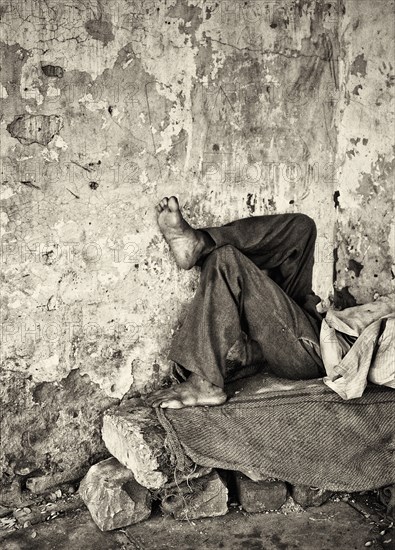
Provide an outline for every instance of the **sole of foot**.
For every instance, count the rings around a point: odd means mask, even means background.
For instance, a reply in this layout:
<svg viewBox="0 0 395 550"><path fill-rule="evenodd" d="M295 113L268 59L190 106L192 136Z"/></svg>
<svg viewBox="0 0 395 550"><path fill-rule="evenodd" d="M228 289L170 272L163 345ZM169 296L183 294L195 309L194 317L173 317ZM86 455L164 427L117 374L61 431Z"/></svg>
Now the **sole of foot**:
<svg viewBox="0 0 395 550"><path fill-rule="evenodd" d="M178 266L183 269L188 270L193 267L201 256L204 246L204 240L200 237L199 233L188 224L182 215L177 198L173 196L169 198L165 196L156 207L158 225L166 241L169 245Z"/></svg>

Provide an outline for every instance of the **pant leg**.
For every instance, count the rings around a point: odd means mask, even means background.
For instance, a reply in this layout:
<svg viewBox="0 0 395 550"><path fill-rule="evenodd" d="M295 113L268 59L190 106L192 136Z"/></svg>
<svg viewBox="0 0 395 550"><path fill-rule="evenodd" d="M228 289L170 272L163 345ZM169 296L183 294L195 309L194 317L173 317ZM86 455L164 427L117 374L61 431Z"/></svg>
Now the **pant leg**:
<svg viewBox="0 0 395 550"><path fill-rule="evenodd" d="M214 249L227 245L231 245L242 252L260 268L269 270L271 278L298 304L303 307L320 323L322 317L317 313L315 305L321 300L314 293L312 289L312 278L314 259L314 250L316 238L316 227L314 221L305 214L282 214L251 217L235 221L220 227L204 228L203 230L209 234L212 240Z"/></svg>
<svg viewBox="0 0 395 550"><path fill-rule="evenodd" d="M273 372L281 377L299 379L321 377L324 373L322 363L317 352L319 348L319 335L316 327L304 310L253 262L232 246L227 245L216 249L207 257L203 265L200 284L181 328L174 337L169 356L174 361L190 371L199 375L222 388L226 378L226 357L233 344L240 338L243 330L260 346L263 358Z"/></svg>

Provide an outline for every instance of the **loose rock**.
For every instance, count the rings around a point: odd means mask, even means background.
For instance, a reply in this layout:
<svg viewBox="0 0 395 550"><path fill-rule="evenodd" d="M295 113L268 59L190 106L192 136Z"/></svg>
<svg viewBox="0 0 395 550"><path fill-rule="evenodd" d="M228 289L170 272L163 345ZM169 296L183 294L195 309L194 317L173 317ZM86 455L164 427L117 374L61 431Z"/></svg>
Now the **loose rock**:
<svg viewBox="0 0 395 550"><path fill-rule="evenodd" d="M245 511L250 512L260 512L272 510L278 510L286 502L287 496L287 486L283 481L275 480L271 480L253 481L247 477L240 473L236 473L236 484L240 503Z"/></svg>
<svg viewBox="0 0 395 550"><path fill-rule="evenodd" d="M228 511L227 501L228 497L228 491L224 482L216 471L212 471L209 475L183 483L178 487L174 488L168 493L163 495L161 507L164 512L172 515L179 520L188 520L225 515Z"/></svg>
<svg viewBox="0 0 395 550"><path fill-rule="evenodd" d="M315 506L319 506L326 502L330 497L333 493L325 489L323 489L301 485L297 485L292 487L292 496L294 500L304 508Z"/></svg>
<svg viewBox="0 0 395 550"><path fill-rule="evenodd" d="M12 509L4 506L0 505L0 518L6 517L8 515L12 513Z"/></svg>
<svg viewBox="0 0 395 550"><path fill-rule="evenodd" d="M110 458L92 466L80 485L79 494L89 510L95 522L102 531L106 531L121 528L147 519L151 513L151 496L149 491L137 483L132 472L123 466L114 458Z"/></svg>
<svg viewBox="0 0 395 550"><path fill-rule="evenodd" d="M159 489L165 485L174 470L171 466L169 455L164 444L166 435L157 418L153 409L146 407L140 407L131 409L121 408L110 411L104 415L102 433L103 440L108 450L119 462L132 471L137 482L146 488Z"/></svg>
<svg viewBox="0 0 395 550"><path fill-rule="evenodd" d="M33 477L26 479L26 486L28 490L35 494L41 494L46 492L52 488L53 490L57 486L74 480L79 478L86 473L86 470L81 471L79 469L78 471L65 473L53 474L45 476ZM56 491L53 494L56 500Z"/></svg>

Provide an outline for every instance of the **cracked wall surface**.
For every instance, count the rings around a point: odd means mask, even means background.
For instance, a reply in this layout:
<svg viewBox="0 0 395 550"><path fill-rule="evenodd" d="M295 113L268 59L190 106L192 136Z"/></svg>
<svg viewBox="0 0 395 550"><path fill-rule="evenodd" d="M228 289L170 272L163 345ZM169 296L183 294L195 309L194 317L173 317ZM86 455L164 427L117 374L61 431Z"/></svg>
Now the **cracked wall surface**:
<svg viewBox="0 0 395 550"><path fill-rule="evenodd" d="M395 67L394 58L394 2L381 0L374 3L365 2L346 2L346 12L341 22L340 30L342 54L341 58L342 90L339 108L337 165L338 169L337 189L338 197L335 232L336 255L335 290L335 304L342 307L368 302L394 291L395 268L394 183L394 156L395 150L394 107Z"/></svg>
<svg viewBox="0 0 395 550"><path fill-rule="evenodd" d="M101 412L128 394L150 391L170 370L166 356L170 341L198 283L198 271L179 272L155 224L154 205L165 195L177 194L190 223L202 226L221 224L238 217L281 212L304 212L316 220L318 231L314 285L326 307L333 299L333 253L335 249L337 303L360 302L391 291L391 166L394 159L388 123L392 107L390 2L326 2L319 0L260 2L184 0L83 1L19 0L1 2L1 61L0 84L1 121L2 275L2 427L3 501L16 500L20 486L33 476L78 476L104 451L99 434Z"/></svg>

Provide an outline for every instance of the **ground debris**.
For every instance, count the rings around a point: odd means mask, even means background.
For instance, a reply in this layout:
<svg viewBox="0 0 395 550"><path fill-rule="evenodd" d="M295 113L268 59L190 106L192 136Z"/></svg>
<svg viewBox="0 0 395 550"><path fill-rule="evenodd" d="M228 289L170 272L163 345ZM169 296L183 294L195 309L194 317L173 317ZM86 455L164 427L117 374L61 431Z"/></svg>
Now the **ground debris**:
<svg viewBox="0 0 395 550"><path fill-rule="evenodd" d="M80 484L79 493L90 512L93 520L102 531L108 531L131 525L147 519L151 513L151 496L150 491L137 483L132 472L119 463L115 458L109 458L92 466Z"/></svg>
<svg viewBox="0 0 395 550"><path fill-rule="evenodd" d="M172 515L175 519L189 521L195 519L225 515L228 511L228 491L224 481L214 469L213 471L206 476L181 483L178 487L163 490L161 508L164 513Z"/></svg>
<svg viewBox="0 0 395 550"><path fill-rule="evenodd" d="M0 505L0 518L6 517L12 513L12 509L11 508Z"/></svg>
<svg viewBox="0 0 395 550"><path fill-rule="evenodd" d="M48 502L49 495L38 497L30 500L29 506L19 507L10 510L8 516L0 518L0 539L14 531L23 528L25 529L37 524L53 519L67 512L80 508L83 504L78 494L64 496L55 502Z"/></svg>
<svg viewBox="0 0 395 550"><path fill-rule="evenodd" d="M305 509L299 504L295 502L292 496L288 496L286 501L279 511L284 514L297 513L306 513Z"/></svg>

